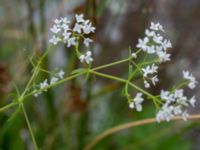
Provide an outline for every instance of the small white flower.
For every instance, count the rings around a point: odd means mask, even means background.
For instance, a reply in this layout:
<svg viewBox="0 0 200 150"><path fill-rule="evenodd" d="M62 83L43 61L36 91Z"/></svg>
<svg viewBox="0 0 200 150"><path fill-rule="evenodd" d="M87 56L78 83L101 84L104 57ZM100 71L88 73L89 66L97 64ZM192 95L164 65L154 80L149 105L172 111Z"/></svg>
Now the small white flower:
<svg viewBox="0 0 200 150"><path fill-rule="evenodd" d="M159 22L157 23L151 22L150 30L151 29L156 31L160 31L159 30L163 32L165 32L162 25L161 26Z"/></svg>
<svg viewBox="0 0 200 150"><path fill-rule="evenodd" d="M82 54L79 58L81 63L83 63L85 59L85 55Z"/></svg>
<svg viewBox="0 0 200 150"><path fill-rule="evenodd" d="M168 50L167 49L172 47L172 45L170 41L165 39L161 44L164 50Z"/></svg>
<svg viewBox="0 0 200 150"><path fill-rule="evenodd" d="M51 43L55 45L60 41L62 40L54 35L49 41Z"/></svg>
<svg viewBox="0 0 200 150"><path fill-rule="evenodd" d="M156 82L160 81L159 80L156 74L155 76L151 78L152 83L155 87L156 83Z"/></svg>
<svg viewBox="0 0 200 150"><path fill-rule="evenodd" d="M135 104L136 110L136 111L141 112L142 110L142 105L141 105L144 100L142 97L143 94L141 93L137 93L135 98L133 100Z"/></svg>
<svg viewBox="0 0 200 150"><path fill-rule="evenodd" d="M89 38L85 38L83 43L85 43L83 44L87 47L89 47L89 44L94 40L92 40Z"/></svg>
<svg viewBox="0 0 200 150"><path fill-rule="evenodd" d="M164 51L157 51L157 55L159 58L161 62L164 62L172 60L170 58L171 54L169 54Z"/></svg>
<svg viewBox="0 0 200 150"><path fill-rule="evenodd" d="M87 23L85 23L83 27L83 32L86 34L88 34L92 32L92 34L95 30L95 27L92 26L91 22Z"/></svg>
<svg viewBox="0 0 200 150"><path fill-rule="evenodd" d="M189 102L192 107L195 107L196 99L194 95L192 98L190 98Z"/></svg>
<svg viewBox="0 0 200 150"><path fill-rule="evenodd" d="M68 41L71 34L70 32L63 32L63 39L65 43Z"/></svg>
<svg viewBox="0 0 200 150"><path fill-rule="evenodd" d="M41 83L40 84L40 89L43 89L49 86L48 81L47 79L45 80ZM47 90L48 89L44 90L47 91Z"/></svg>
<svg viewBox="0 0 200 150"><path fill-rule="evenodd" d="M129 108L132 109L134 108L134 103L132 101L129 105Z"/></svg>
<svg viewBox="0 0 200 150"><path fill-rule="evenodd" d="M89 63L93 61L93 60L91 51L87 51L85 56L85 60L87 64L91 64Z"/></svg>
<svg viewBox="0 0 200 150"><path fill-rule="evenodd" d="M148 37L154 37L155 36L155 32L153 31L151 31L147 29L146 28L145 33Z"/></svg>
<svg viewBox="0 0 200 150"><path fill-rule="evenodd" d="M83 14L79 14L81 15L75 15L76 21L79 23L86 21L83 19Z"/></svg>
<svg viewBox="0 0 200 150"><path fill-rule="evenodd" d="M155 52L155 46L153 45L151 46L147 46L146 48L146 52L150 54L156 53Z"/></svg>
<svg viewBox="0 0 200 150"><path fill-rule="evenodd" d="M149 40L146 36L143 40L141 39L138 40L138 44L136 46L137 48L141 48L142 50L146 51L148 46L147 45L149 41Z"/></svg>
<svg viewBox="0 0 200 150"><path fill-rule="evenodd" d="M51 85L57 82L59 79L55 77L52 77L50 81L50 85Z"/></svg>
<svg viewBox="0 0 200 150"><path fill-rule="evenodd" d="M76 38L74 37L72 37L68 39L67 43L67 47L71 47L72 45L76 45Z"/></svg>
<svg viewBox="0 0 200 150"><path fill-rule="evenodd" d="M160 44L162 44L163 37L158 34L154 36L153 39L154 42Z"/></svg>
<svg viewBox="0 0 200 150"><path fill-rule="evenodd" d="M55 25L50 29L51 31L52 32L56 34L61 31L60 27L59 29L57 25Z"/></svg>
<svg viewBox="0 0 200 150"><path fill-rule="evenodd" d="M67 17L63 17L65 18L61 18L61 19L64 25L65 24L69 24L70 22Z"/></svg>
<svg viewBox="0 0 200 150"><path fill-rule="evenodd" d="M62 70L60 70L58 74L59 78L61 79L65 78L64 77L65 72Z"/></svg>
<svg viewBox="0 0 200 150"><path fill-rule="evenodd" d="M154 63L152 66L147 66L146 68L142 68L144 78L145 77L147 77L149 73L150 74L157 73L158 65L157 67Z"/></svg>
<svg viewBox="0 0 200 150"><path fill-rule="evenodd" d="M144 79L144 84L145 88L150 88L150 84L145 80Z"/></svg>
<svg viewBox="0 0 200 150"><path fill-rule="evenodd" d="M190 89L194 89L195 88L197 83L198 83L193 75L188 71L183 71L183 78L189 81L188 86Z"/></svg>
<svg viewBox="0 0 200 150"><path fill-rule="evenodd" d="M74 32L81 33L82 25L81 25L77 23L76 23L73 29Z"/></svg>
<svg viewBox="0 0 200 150"><path fill-rule="evenodd" d="M83 53L79 58L81 63L86 62L88 64L90 64L93 60L91 51L87 51L85 55Z"/></svg>
<svg viewBox="0 0 200 150"><path fill-rule="evenodd" d="M185 111L182 113L182 117L184 121L187 121L187 119L189 116L189 115L187 111Z"/></svg>
<svg viewBox="0 0 200 150"><path fill-rule="evenodd" d="M59 24L63 21L60 19L55 19L54 22L55 24Z"/></svg>

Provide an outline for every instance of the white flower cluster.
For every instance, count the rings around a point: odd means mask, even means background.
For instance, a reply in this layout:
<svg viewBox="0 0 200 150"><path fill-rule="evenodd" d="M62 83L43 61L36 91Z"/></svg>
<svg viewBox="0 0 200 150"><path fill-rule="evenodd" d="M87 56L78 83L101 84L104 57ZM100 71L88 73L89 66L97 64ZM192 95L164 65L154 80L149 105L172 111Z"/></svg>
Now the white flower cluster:
<svg viewBox="0 0 200 150"><path fill-rule="evenodd" d="M85 63L90 64L93 60L91 51L87 51L86 54L82 54L79 58L82 63L87 62Z"/></svg>
<svg viewBox="0 0 200 150"><path fill-rule="evenodd" d="M143 94L141 93L137 93L135 97L129 104L129 106L131 109L136 108L136 111L141 112L142 110L142 103L144 100L142 97Z"/></svg>
<svg viewBox="0 0 200 150"><path fill-rule="evenodd" d="M173 117L177 115L181 115L183 119L183 120L187 120L188 115L189 116L188 112L183 110L184 107L191 105L193 107L195 107L195 103L196 101L195 96L189 99L185 96L184 95L184 90L182 89L177 89L173 92L161 90L160 96L161 98L164 102L161 109L158 112L156 116L157 122L160 122L166 120L166 121L170 121L172 118Z"/></svg>
<svg viewBox="0 0 200 150"><path fill-rule="evenodd" d="M91 42L93 42L93 40L84 36L95 32L95 27L93 27L91 22L89 20L85 20L83 14L79 14L81 15L75 15L76 21L76 22L73 28L70 28L70 22L66 17L64 18L56 19L52 28L50 29L53 34L52 38L48 41L51 43L55 45L59 42L66 43L67 43L67 47L78 45L79 39L83 39L83 44L87 47L89 47ZM79 58L82 63L85 62L88 64L92 62L93 60L91 51L87 51L86 54L82 54Z"/></svg>
<svg viewBox="0 0 200 150"><path fill-rule="evenodd" d="M138 42L139 43L135 46L138 48L149 54L156 54L161 62L163 62L170 61L170 57L171 55L167 53L167 49L172 47L172 46L171 42L167 39L165 39L161 34L160 36L160 32L165 32L161 24L159 23L155 23L151 22L151 24L150 29L146 29L145 34L146 35L143 39L139 39Z"/></svg>
<svg viewBox="0 0 200 150"><path fill-rule="evenodd" d="M45 89L44 91L46 91L48 90L44 88L48 88L47 87L54 84L58 81L64 78L64 74L65 74L63 70L61 70L57 73L59 74L55 77L52 77L49 82L48 84L48 79L46 79L42 82L41 82L39 86L41 88L37 89L39 90L42 89L40 90ZM41 94L43 93L39 92L37 93L35 93L34 96L37 97Z"/></svg>
<svg viewBox="0 0 200 150"><path fill-rule="evenodd" d="M191 73L188 72L190 71L183 71L183 78L189 81L188 86L190 89L194 89L195 88L197 83L198 83L194 77Z"/></svg>
<svg viewBox="0 0 200 150"><path fill-rule="evenodd" d="M166 121L170 121L173 117L178 115L182 116L183 120L187 120L188 115L189 117L188 111L184 109L189 106L195 107L195 104L196 100L195 96L189 98L184 95L184 89L181 87L187 84L187 85L190 89L194 89L195 88L197 83L198 83L193 75L188 71L183 71L183 77L185 81L184 81L178 89L174 89L171 91L167 91L161 90L160 94L157 98L157 96L153 97L160 102L156 102L160 109L157 113L156 116L157 122ZM143 39L139 39L138 43L136 47L145 52L149 54L156 54L156 55L159 59L160 63L168 61L170 61L170 54L167 53L167 49L172 47L171 42L159 34L164 32L166 32L165 31L160 23L155 23L151 22L151 25L149 29L146 29L145 34L146 35ZM150 87L150 82L155 86L156 84L159 80L156 74L158 71L158 66L155 64L151 64L153 65L148 65L142 68L141 71L143 76L145 89ZM137 111L142 111L142 105L141 105L144 99L142 97L142 93L138 93L134 99L128 104L131 109L136 108ZM137 53L132 53L132 57L135 58L137 57Z"/></svg>
<svg viewBox="0 0 200 150"><path fill-rule="evenodd" d="M77 44L79 38L83 38L85 46L88 47L90 42L91 44L92 40L88 38L83 37L95 31L95 27L93 27L91 22L89 20L85 20L83 14L79 14L81 15L75 15L76 21L76 22L73 28L71 30L70 25L70 21L66 17L54 20L54 24L52 28L50 30L53 34L52 38L48 41L51 43L55 45L59 42L67 43L67 47L69 47L73 46Z"/></svg>
<svg viewBox="0 0 200 150"><path fill-rule="evenodd" d="M144 82L145 88L149 88L150 87L150 83L146 80L151 80L152 83L155 87L156 83L156 82L160 81L159 80L157 76L157 75L154 74L158 72L157 69L158 71L158 66L157 66L154 64L153 63L151 67L150 65L145 68L142 68L143 78L144 76Z"/></svg>

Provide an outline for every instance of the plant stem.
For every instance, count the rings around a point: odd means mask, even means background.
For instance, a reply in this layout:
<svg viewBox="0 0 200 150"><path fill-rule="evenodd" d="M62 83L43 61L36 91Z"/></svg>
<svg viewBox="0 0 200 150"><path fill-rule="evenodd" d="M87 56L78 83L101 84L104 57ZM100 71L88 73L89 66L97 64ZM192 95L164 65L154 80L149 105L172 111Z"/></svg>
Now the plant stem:
<svg viewBox="0 0 200 150"><path fill-rule="evenodd" d="M0 107L0 112L6 111L8 109L18 104L13 102L9 104L8 104L1 108Z"/></svg>
<svg viewBox="0 0 200 150"><path fill-rule="evenodd" d="M90 72L99 76L111 79L115 80L120 82L127 83L132 87L146 95L154 100L155 98L156 97L152 95L146 91L137 86L129 81L121 78L110 75L105 74L101 73L91 70L90 71Z"/></svg>
<svg viewBox="0 0 200 150"><path fill-rule="evenodd" d="M148 119L141 120L137 121L134 121L120 125L107 130L102 133L93 139L89 144L85 146L84 150L90 150L98 143L102 140L110 135L111 135L122 130L127 129L132 127L141 126L146 124L155 123L156 121L156 119L154 118L150 118ZM189 120L200 119L200 114L195 114L197 115L192 115L188 117ZM171 119L173 120L181 120L182 118L181 116L177 116L173 118Z"/></svg>
<svg viewBox="0 0 200 150"><path fill-rule="evenodd" d="M19 104L21 105L23 111L23 115L24 114L27 125L32 139L34 147L35 150L38 150L38 147L36 142L35 137L33 133L33 131L29 120L25 109L24 106L24 104L23 103Z"/></svg>
<svg viewBox="0 0 200 150"><path fill-rule="evenodd" d="M114 62L104 65L97 67L93 68L92 70L94 71L102 69L116 65L126 62L130 60L130 58L126 58L128 59L124 59L119 61Z"/></svg>

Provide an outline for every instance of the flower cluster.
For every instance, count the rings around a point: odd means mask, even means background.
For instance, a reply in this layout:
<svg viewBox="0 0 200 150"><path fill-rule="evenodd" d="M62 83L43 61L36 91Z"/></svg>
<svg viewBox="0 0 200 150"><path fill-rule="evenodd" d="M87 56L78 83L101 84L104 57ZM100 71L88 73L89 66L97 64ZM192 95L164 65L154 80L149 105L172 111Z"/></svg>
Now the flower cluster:
<svg viewBox="0 0 200 150"><path fill-rule="evenodd" d="M173 92L161 90L160 96L164 103L162 106L162 107L158 112L156 116L157 122L164 121L162 120L170 121L172 118L173 117L177 115L181 115L183 119L183 120L187 120L188 115L189 116L188 112L183 110L184 107L191 105L193 107L195 107L195 103L196 101L195 96L189 99L185 96L184 95L184 90L182 89L177 89Z"/></svg>
<svg viewBox="0 0 200 150"><path fill-rule="evenodd" d="M144 100L142 97L143 94L141 93L137 93L135 97L129 104L129 106L131 109L136 108L136 111L141 112L142 110L142 103Z"/></svg>
<svg viewBox="0 0 200 150"><path fill-rule="evenodd" d="M70 21L66 17L54 20L54 24L52 28L50 30L53 34L52 38L48 41L51 43L55 45L59 42L67 43L67 47L69 47L73 46L77 44L79 38L83 38L85 46L88 47L90 42L91 44L92 40L88 38L85 38L85 35L87 35L95 31L95 27L93 27L91 22L89 20L85 20L83 14L79 14L81 15L75 15L76 21L76 22L73 28L70 28Z"/></svg>
<svg viewBox="0 0 200 150"><path fill-rule="evenodd" d="M39 89L38 90L46 89L43 91L47 91L47 87L54 84L58 81L64 78L64 74L65 74L63 70L60 70L57 75L57 76L52 77L49 82L48 84L48 79L46 79L42 82L39 84ZM42 92L38 92L33 95L36 97L38 97L41 93L42 95Z"/></svg>
<svg viewBox="0 0 200 150"><path fill-rule="evenodd" d="M144 82L145 88L149 88L150 86L149 82L146 80L151 80L151 81L154 86L157 84L155 83L159 81L159 80L156 74L155 76L154 74L157 73L158 68L159 67L154 64L153 63L151 67L150 65L145 68L142 68L143 78L144 76Z"/></svg>
<svg viewBox="0 0 200 150"><path fill-rule="evenodd" d="M93 27L91 22L89 20L85 20L83 14L79 14L81 15L75 15L75 20L76 20L75 24L73 28L70 27L70 22L66 17L54 20L54 24L53 26L50 30L53 34L52 38L48 41L51 43L55 45L60 42L67 44L67 47L76 46L77 46L80 39L82 39L85 46L85 47L89 47L91 42L93 42L93 40L85 36L95 32L95 27ZM92 57L91 59L91 51L88 51L87 50L86 54L81 55L79 58L81 62L85 62L88 64L93 61ZM88 55L88 52L89 52L90 55ZM79 51L78 49L77 51ZM79 55L78 53L77 55Z"/></svg>
<svg viewBox="0 0 200 150"><path fill-rule="evenodd" d="M159 33L161 32L165 32L161 24L159 23L155 23L151 22L151 24L150 29L146 29L145 34L146 35L143 39L139 39L138 42L139 43L135 46L138 48L149 54L156 54L161 62L163 62L170 61L170 57L171 55L167 53L167 49L172 47L172 46L171 42L167 39L166 39Z"/></svg>
<svg viewBox="0 0 200 150"><path fill-rule="evenodd" d="M183 78L187 80L188 82L189 80L188 86L190 89L194 89L195 88L197 83L198 83L191 73L188 72L190 71L183 71Z"/></svg>
<svg viewBox="0 0 200 150"><path fill-rule="evenodd" d="M85 62L88 64L90 64L93 60L91 51L87 51L86 54L82 54L79 58L82 63Z"/></svg>
<svg viewBox="0 0 200 150"><path fill-rule="evenodd" d="M171 90L173 91L162 90L158 96L154 96L152 95L151 97L159 110L156 115L157 122L166 121L170 121L174 116L178 115L182 116L183 120L186 120L189 115L185 108L188 106L196 107L195 106L196 99L194 95L190 98L189 98L184 95L184 91L183 86L187 85L190 89L194 89L195 88L197 83L198 83L193 75L188 71L183 71L183 78L185 81L181 83L178 87L178 88ZM149 29L146 29L145 34L146 35L143 39L139 39L136 47L140 49L137 51L141 50L149 54L156 54L156 58L153 60L159 60L158 62L160 63L168 61L170 61L170 54L167 53L167 49L172 47L171 42L160 35L161 33L165 32L162 25L159 24L161 23L155 23L151 22L151 25ZM157 75L156 74L158 71L158 67L155 63L158 61L152 61L152 63L148 64L148 65L141 68L139 68L143 76L145 89L146 88L150 88L150 82L155 86L156 84L159 80ZM135 98L131 101L129 102L129 106L131 109L136 108L137 112L142 110L142 103L144 99L142 97L142 93L138 93ZM137 53L132 53L132 58L136 58L137 57Z"/></svg>

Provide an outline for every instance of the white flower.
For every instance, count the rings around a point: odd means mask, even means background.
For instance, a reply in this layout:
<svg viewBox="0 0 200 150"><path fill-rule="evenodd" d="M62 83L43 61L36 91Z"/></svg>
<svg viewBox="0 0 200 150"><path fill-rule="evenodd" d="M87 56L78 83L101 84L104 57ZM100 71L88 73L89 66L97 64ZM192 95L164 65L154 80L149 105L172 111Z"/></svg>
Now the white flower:
<svg viewBox="0 0 200 150"><path fill-rule="evenodd" d="M155 87L156 83L156 82L160 81L159 80L156 74L155 76L151 78L152 83Z"/></svg>
<svg viewBox="0 0 200 150"><path fill-rule="evenodd" d="M192 107L195 107L196 99L194 95L192 98L190 98L189 102Z"/></svg>
<svg viewBox="0 0 200 150"><path fill-rule="evenodd" d="M61 18L61 20L63 23L64 24L69 24L70 22L67 17L63 17L65 18Z"/></svg>
<svg viewBox="0 0 200 150"><path fill-rule="evenodd" d="M195 78L196 77L192 77L194 76L188 71L183 71L183 78L189 81L188 86L190 89L194 89L195 88L197 83L198 83Z"/></svg>
<svg viewBox="0 0 200 150"><path fill-rule="evenodd" d="M66 44L67 40L69 40L69 38L71 34L70 32L63 32L63 39Z"/></svg>
<svg viewBox="0 0 200 150"><path fill-rule="evenodd" d="M153 31L151 31L147 29L146 28L145 33L148 37L154 37L155 36L155 32Z"/></svg>
<svg viewBox="0 0 200 150"><path fill-rule="evenodd" d="M92 26L91 22L87 23L85 23L83 27L83 32L86 34L88 34L95 31L95 27Z"/></svg>
<svg viewBox="0 0 200 150"><path fill-rule="evenodd" d="M72 37L68 39L67 43L67 47L71 47L72 45L76 45L76 38L74 37Z"/></svg>
<svg viewBox="0 0 200 150"><path fill-rule="evenodd" d="M58 74L59 78L61 79L65 78L64 77L65 72L62 70L60 70Z"/></svg>
<svg viewBox="0 0 200 150"><path fill-rule="evenodd" d="M88 64L90 64L93 60L91 51L87 51L85 55L83 53L79 58L81 63L86 62Z"/></svg>
<svg viewBox="0 0 200 150"><path fill-rule="evenodd" d="M129 104L129 108L134 109L132 108L136 108L136 111L141 112L142 110L142 103L144 100L142 97L142 93L137 93L135 97Z"/></svg>
<svg viewBox="0 0 200 150"><path fill-rule="evenodd" d="M157 23L151 22L150 30L151 29L156 31L160 31L159 30L163 32L164 32L164 30L162 24L161 26L159 22Z"/></svg>
<svg viewBox="0 0 200 150"><path fill-rule="evenodd" d="M153 41L156 43L161 44L163 39L162 35L161 37L160 34L156 34L158 35L153 36Z"/></svg>
<svg viewBox="0 0 200 150"><path fill-rule="evenodd" d="M161 44L164 50L168 50L167 49L172 47L172 45L170 41L165 39Z"/></svg>
<svg viewBox="0 0 200 150"><path fill-rule="evenodd" d="M189 115L187 111L185 111L182 113L182 117L184 121L187 121L187 119L189 116Z"/></svg>
<svg viewBox="0 0 200 150"><path fill-rule="evenodd" d="M55 77L52 77L50 81L50 85L51 85L57 82L59 79Z"/></svg>
<svg viewBox="0 0 200 150"><path fill-rule="evenodd" d="M75 15L76 21L79 23L86 21L83 19L83 14L79 14L81 15Z"/></svg>
<svg viewBox="0 0 200 150"><path fill-rule="evenodd" d="M73 29L74 32L81 33L82 25L81 25L77 23L76 23Z"/></svg>
<svg viewBox="0 0 200 150"><path fill-rule="evenodd" d="M58 25L59 24L63 21L60 19L56 19L55 18L54 23Z"/></svg>
<svg viewBox="0 0 200 150"><path fill-rule="evenodd" d="M164 62L172 60L170 58L171 54L169 54L164 51L157 51L157 55L159 58L161 62Z"/></svg>
<svg viewBox="0 0 200 150"><path fill-rule="evenodd" d="M51 43L55 45L60 41L62 40L54 35L49 41Z"/></svg>
<svg viewBox="0 0 200 150"><path fill-rule="evenodd" d="M137 48L141 48L142 50L146 51L148 46L147 45L149 41L149 40L146 36L143 40L141 39L138 40L138 44L136 46Z"/></svg>
<svg viewBox="0 0 200 150"><path fill-rule="evenodd" d="M79 58L81 63L83 63L85 59L85 55L82 54Z"/></svg>
<svg viewBox="0 0 200 150"><path fill-rule="evenodd" d="M150 54L156 53L155 52L155 46L153 45L151 46L147 46L146 48L146 52Z"/></svg>
<svg viewBox="0 0 200 150"><path fill-rule="evenodd" d="M167 104L171 102L174 102L175 101L174 96L172 93L171 95L169 91L167 91L161 90L161 91L160 95L161 99L165 100L167 103Z"/></svg>
<svg viewBox="0 0 200 150"><path fill-rule="evenodd" d="M173 111L175 115L180 115L182 112L180 105L177 106L173 108L175 109Z"/></svg>
<svg viewBox="0 0 200 150"><path fill-rule="evenodd" d="M152 66L147 66L146 68L142 68L144 78L145 76L146 78L148 74L150 74L157 73L158 65L157 67L154 63Z"/></svg>
<svg viewBox="0 0 200 150"><path fill-rule="evenodd" d="M85 56L85 60L87 64L91 64L89 63L93 61L93 60L91 51L87 51Z"/></svg>
<svg viewBox="0 0 200 150"><path fill-rule="evenodd" d="M150 84L145 80L144 79L144 84L145 88L150 88Z"/></svg>
<svg viewBox="0 0 200 150"><path fill-rule="evenodd" d="M52 32L56 34L61 31L60 27L59 29L57 25L55 25L50 29L51 31Z"/></svg>
<svg viewBox="0 0 200 150"><path fill-rule="evenodd" d="M48 80L47 79L45 80L41 83L40 84L40 89L43 89L49 86L48 82L47 84ZM47 91L47 90L48 89L44 90Z"/></svg>
<svg viewBox="0 0 200 150"><path fill-rule="evenodd" d="M85 43L83 44L87 47L89 47L89 44L94 40L92 40L89 38L85 38L83 43Z"/></svg>
<svg viewBox="0 0 200 150"><path fill-rule="evenodd" d="M142 97L142 93L137 93L135 98L133 100L135 104L136 110L136 111L141 112L142 110L142 105L141 105L144 100Z"/></svg>
<svg viewBox="0 0 200 150"><path fill-rule="evenodd" d="M132 102L129 104L129 108L132 109L134 108L134 102Z"/></svg>

